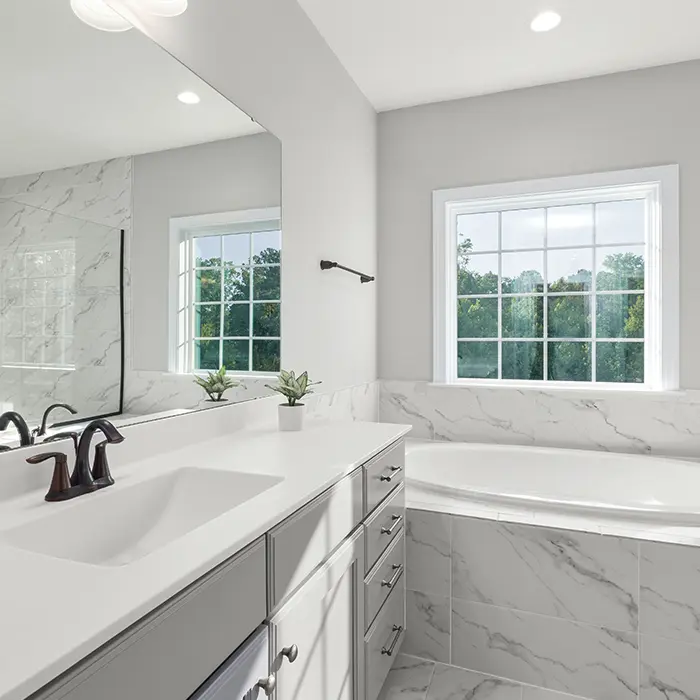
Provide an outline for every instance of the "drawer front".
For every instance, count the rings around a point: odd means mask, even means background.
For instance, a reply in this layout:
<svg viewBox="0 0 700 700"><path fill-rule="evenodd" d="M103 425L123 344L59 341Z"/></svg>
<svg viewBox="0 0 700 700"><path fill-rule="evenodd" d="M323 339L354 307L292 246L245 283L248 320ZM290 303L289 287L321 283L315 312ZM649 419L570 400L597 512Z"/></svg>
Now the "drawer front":
<svg viewBox="0 0 700 700"><path fill-rule="evenodd" d="M372 568L403 527L405 518L405 490L402 484L395 492L370 518L366 523L366 574Z"/></svg>
<svg viewBox="0 0 700 700"><path fill-rule="evenodd" d="M275 610L354 529L362 520L362 469L357 469L268 533L268 549L269 613Z"/></svg>
<svg viewBox="0 0 700 700"><path fill-rule="evenodd" d="M267 626L263 626L247 641L244 646L228 659L224 663L208 681L197 692L190 700L263 700L266 691L260 685L269 678L269 635Z"/></svg>
<svg viewBox="0 0 700 700"><path fill-rule="evenodd" d="M71 700L123 700L127 698L166 698L170 700L186 700L200 687L265 619L265 540L260 540L133 626L33 697Z"/></svg>
<svg viewBox="0 0 700 700"><path fill-rule="evenodd" d="M363 466L365 474L365 515L371 513L397 485L403 483L405 475L405 443L401 441L383 452L374 459Z"/></svg>
<svg viewBox="0 0 700 700"><path fill-rule="evenodd" d="M376 700L401 646L405 629L405 590L402 583L392 591L387 602L366 636L365 647L366 681L366 700Z"/></svg>
<svg viewBox="0 0 700 700"><path fill-rule="evenodd" d="M384 555L366 577L365 582L365 631L369 628L392 591L398 586L403 584L403 578L405 566L405 537L403 529L397 536Z"/></svg>

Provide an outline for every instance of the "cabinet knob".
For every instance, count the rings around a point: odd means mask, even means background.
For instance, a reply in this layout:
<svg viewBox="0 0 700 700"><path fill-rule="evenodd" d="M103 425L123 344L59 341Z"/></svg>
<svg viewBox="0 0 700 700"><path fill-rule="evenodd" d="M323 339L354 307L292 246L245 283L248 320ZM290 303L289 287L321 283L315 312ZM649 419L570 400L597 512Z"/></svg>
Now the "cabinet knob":
<svg viewBox="0 0 700 700"><path fill-rule="evenodd" d="M281 655L286 656L290 663L294 663L296 661L299 652L297 644L290 645L292 646L284 647L281 651Z"/></svg>
<svg viewBox="0 0 700 700"><path fill-rule="evenodd" d="M262 679L258 681L255 687L260 689L269 697L275 691L276 685L276 677L273 673L266 678Z"/></svg>

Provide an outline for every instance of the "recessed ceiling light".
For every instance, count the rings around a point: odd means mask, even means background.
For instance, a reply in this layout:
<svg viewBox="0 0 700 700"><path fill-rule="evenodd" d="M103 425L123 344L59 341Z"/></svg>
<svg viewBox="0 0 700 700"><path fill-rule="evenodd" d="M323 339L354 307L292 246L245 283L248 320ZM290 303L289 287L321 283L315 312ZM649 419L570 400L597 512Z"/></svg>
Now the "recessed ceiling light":
<svg viewBox="0 0 700 700"><path fill-rule="evenodd" d="M532 21L531 26L532 31L537 32L548 32L558 27L561 22L561 17L557 12L551 11L546 11L537 15Z"/></svg>
<svg viewBox="0 0 700 700"><path fill-rule="evenodd" d="M200 97L195 93L190 91L186 91L181 93L177 96L179 101L185 104L192 105L200 103Z"/></svg>

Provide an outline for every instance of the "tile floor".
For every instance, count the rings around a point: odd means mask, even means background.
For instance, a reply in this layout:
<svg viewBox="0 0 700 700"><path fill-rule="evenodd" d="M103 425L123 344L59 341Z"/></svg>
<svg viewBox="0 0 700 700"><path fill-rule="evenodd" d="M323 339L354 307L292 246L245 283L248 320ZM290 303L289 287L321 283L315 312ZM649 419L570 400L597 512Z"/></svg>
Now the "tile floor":
<svg viewBox="0 0 700 700"><path fill-rule="evenodd" d="M382 689L378 700L579 700L573 696L528 686L523 686L513 682L480 674L444 664L434 662L403 654L399 654Z"/></svg>

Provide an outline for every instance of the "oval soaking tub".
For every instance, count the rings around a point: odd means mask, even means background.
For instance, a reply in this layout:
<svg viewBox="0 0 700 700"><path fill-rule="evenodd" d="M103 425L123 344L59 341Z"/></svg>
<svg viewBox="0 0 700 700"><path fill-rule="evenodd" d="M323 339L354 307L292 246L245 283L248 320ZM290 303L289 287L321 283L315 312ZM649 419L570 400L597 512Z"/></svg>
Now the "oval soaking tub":
<svg viewBox="0 0 700 700"><path fill-rule="evenodd" d="M564 449L463 443L416 442L408 445L406 460L407 487L412 500L428 503L434 497L456 499L476 506L535 511L544 510L659 523L685 525L700 525L700 463L648 456Z"/></svg>

